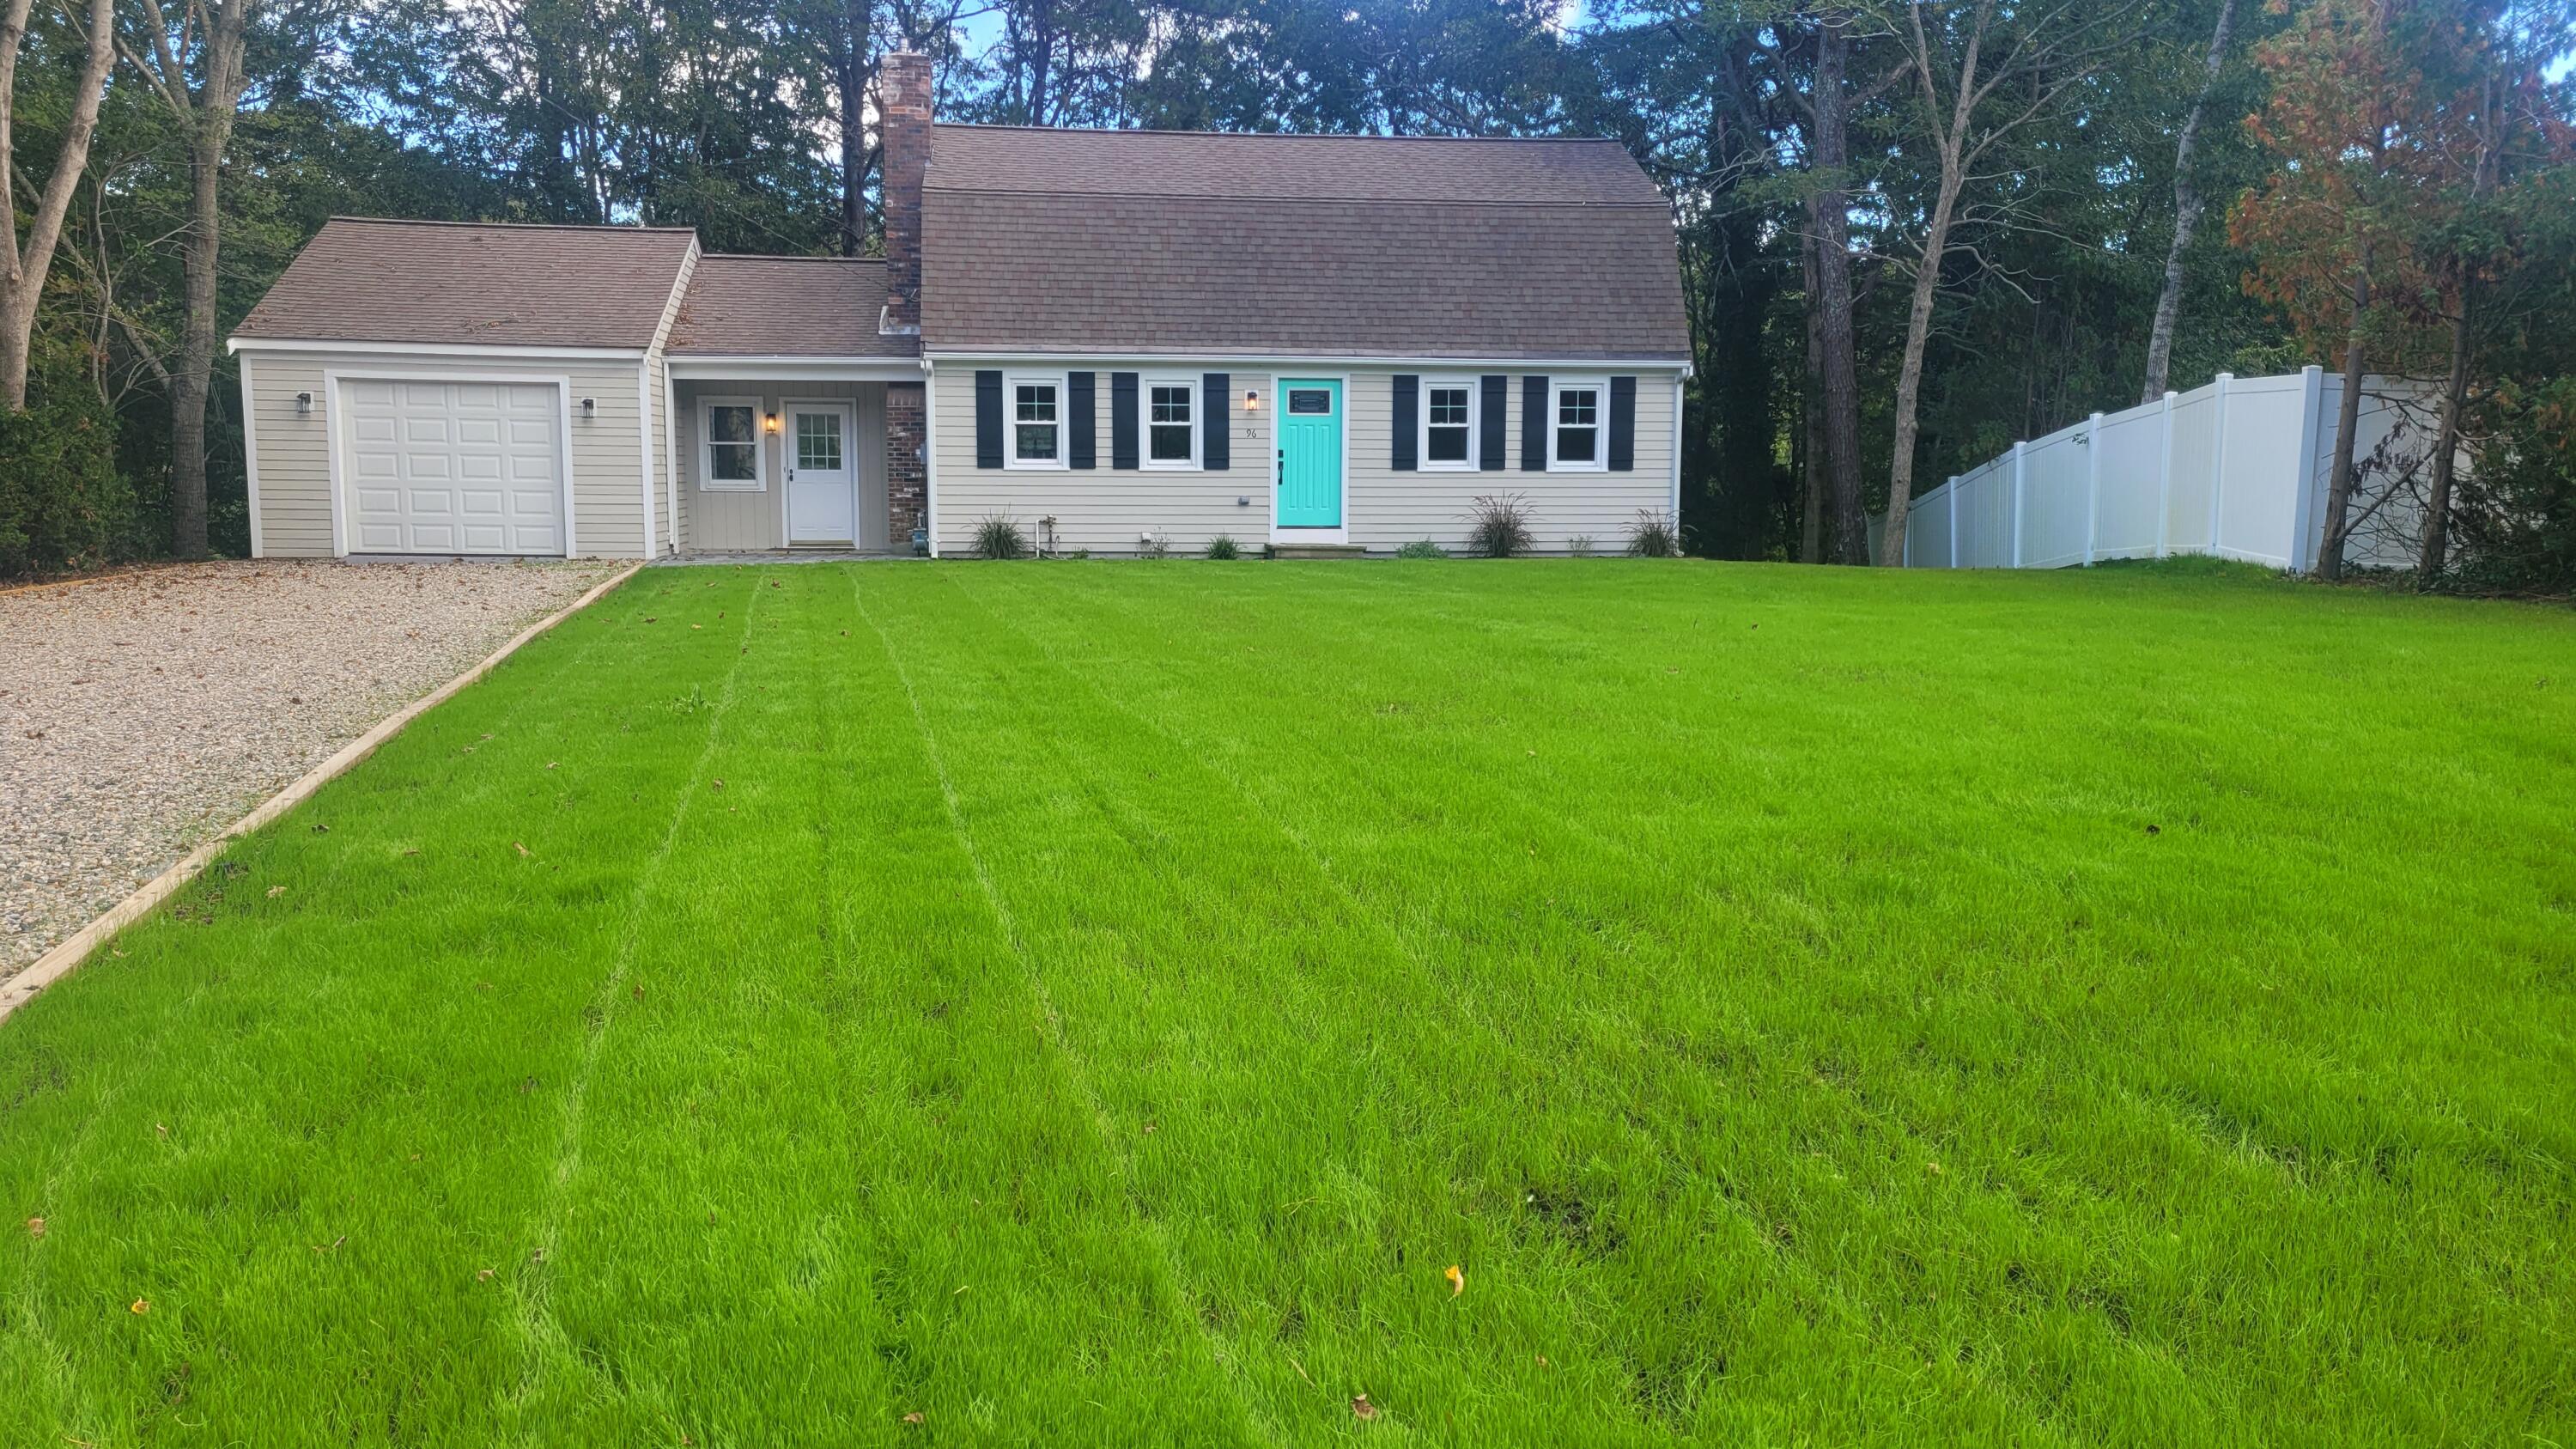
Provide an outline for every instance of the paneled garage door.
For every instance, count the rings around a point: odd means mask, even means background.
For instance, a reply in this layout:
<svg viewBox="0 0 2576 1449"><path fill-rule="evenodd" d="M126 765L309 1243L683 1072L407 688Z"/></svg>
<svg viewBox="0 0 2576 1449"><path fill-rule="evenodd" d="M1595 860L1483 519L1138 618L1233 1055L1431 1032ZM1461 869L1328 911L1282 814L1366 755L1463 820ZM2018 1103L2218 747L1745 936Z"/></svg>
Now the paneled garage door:
<svg viewBox="0 0 2576 1449"><path fill-rule="evenodd" d="M559 388L553 384L347 379L341 383L347 549L354 553L561 555L565 550Z"/></svg>

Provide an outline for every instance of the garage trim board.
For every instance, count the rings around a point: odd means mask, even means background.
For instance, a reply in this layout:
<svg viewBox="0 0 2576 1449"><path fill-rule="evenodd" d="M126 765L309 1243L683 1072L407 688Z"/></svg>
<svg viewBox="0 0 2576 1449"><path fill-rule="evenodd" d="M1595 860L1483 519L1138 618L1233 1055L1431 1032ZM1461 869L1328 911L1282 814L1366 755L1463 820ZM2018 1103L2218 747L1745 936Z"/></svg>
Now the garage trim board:
<svg viewBox="0 0 2576 1449"><path fill-rule="evenodd" d="M572 486L570 376L560 374L487 373L426 368L401 369L326 370L323 375L324 420L329 478L329 499L334 556L345 558L351 553L348 442L345 425L349 415L346 382L416 383L443 386L543 386L555 389L555 464L557 505L561 524L560 556L569 558L577 555L576 522Z"/></svg>

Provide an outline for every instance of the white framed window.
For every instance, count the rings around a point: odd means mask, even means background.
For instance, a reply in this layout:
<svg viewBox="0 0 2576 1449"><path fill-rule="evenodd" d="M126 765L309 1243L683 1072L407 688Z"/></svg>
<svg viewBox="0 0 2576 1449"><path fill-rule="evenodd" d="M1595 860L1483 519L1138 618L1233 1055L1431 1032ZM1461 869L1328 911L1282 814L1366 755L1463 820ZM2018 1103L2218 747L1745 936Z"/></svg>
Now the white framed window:
<svg viewBox="0 0 2576 1449"><path fill-rule="evenodd" d="M1138 395L1142 441L1142 466L1148 469L1195 470L1201 465L1199 383L1195 378L1175 376L1150 376L1140 379Z"/></svg>
<svg viewBox="0 0 2576 1449"><path fill-rule="evenodd" d="M702 397L699 416L700 448L700 485L703 491L766 492L766 462L761 423L761 402L757 397Z"/></svg>
<svg viewBox="0 0 2576 1449"><path fill-rule="evenodd" d="M1472 470L1477 467L1478 433L1481 409L1480 386L1476 378L1427 377L1422 380L1419 466L1424 470Z"/></svg>
<svg viewBox="0 0 2576 1449"><path fill-rule="evenodd" d="M1057 470L1067 468L1066 384L1063 374L1008 374L1004 384L1006 461L1009 468Z"/></svg>
<svg viewBox="0 0 2576 1449"><path fill-rule="evenodd" d="M1605 379L1556 379L1551 386L1547 470L1552 471L1602 471L1606 469L1608 420L1608 386Z"/></svg>

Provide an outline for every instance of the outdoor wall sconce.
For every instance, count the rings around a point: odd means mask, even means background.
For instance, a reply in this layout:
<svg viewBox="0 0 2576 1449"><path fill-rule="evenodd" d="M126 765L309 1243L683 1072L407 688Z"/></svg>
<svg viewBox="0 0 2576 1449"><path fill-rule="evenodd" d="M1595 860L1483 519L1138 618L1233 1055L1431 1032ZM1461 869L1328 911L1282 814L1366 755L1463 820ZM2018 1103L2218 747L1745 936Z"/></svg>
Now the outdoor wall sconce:
<svg viewBox="0 0 2576 1449"><path fill-rule="evenodd" d="M595 419L596 413L596 399L586 397L580 401L582 414L585 421Z"/></svg>
<svg viewBox="0 0 2576 1449"><path fill-rule="evenodd" d="M764 414L763 425L764 431L771 434L778 434L781 430L781 417L777 411L769 411Z"/></svg>
<svg viewBox="0 0 2576 1449"><path fill-rule="evenodd" d="M310 415L313 410L313 393L309 392L300 392L295 395L296 412L300 415Z"/></svg>
<svg viewBox="0 0 2576 1449"><path fill-rule="evenodd" d="M1244 395L1244 411L1248 414L1258 413L1259 408L1259 395L1257 390L1247 389Z"/></svg>

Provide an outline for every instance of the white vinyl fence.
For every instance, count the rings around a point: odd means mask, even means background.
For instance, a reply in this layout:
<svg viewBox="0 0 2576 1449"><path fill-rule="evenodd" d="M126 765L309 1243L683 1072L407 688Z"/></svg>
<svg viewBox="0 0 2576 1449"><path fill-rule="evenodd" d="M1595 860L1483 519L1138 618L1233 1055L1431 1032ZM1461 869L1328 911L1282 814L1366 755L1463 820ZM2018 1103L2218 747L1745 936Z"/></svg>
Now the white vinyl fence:
<svg viewBox="0 0 2576 1449"><path fill-rule="evenodd" d="M2312 366L2297 374L2247 379L2222 374L2202 388L2085 421L2027 443L1914 499L1906 540L1907 566L1938 568L2052 568L2115 559L2204 553L2304 573L2319 557L2342 379ZM2405 445L2423 430L2410 420L2424 390L2414 384L2366 378L2356 454L2363 462L2346 559L2356 564L2396 566L2409 562L2414 465ZM1873 550L1884 519L1872 519Z"/></svg>

